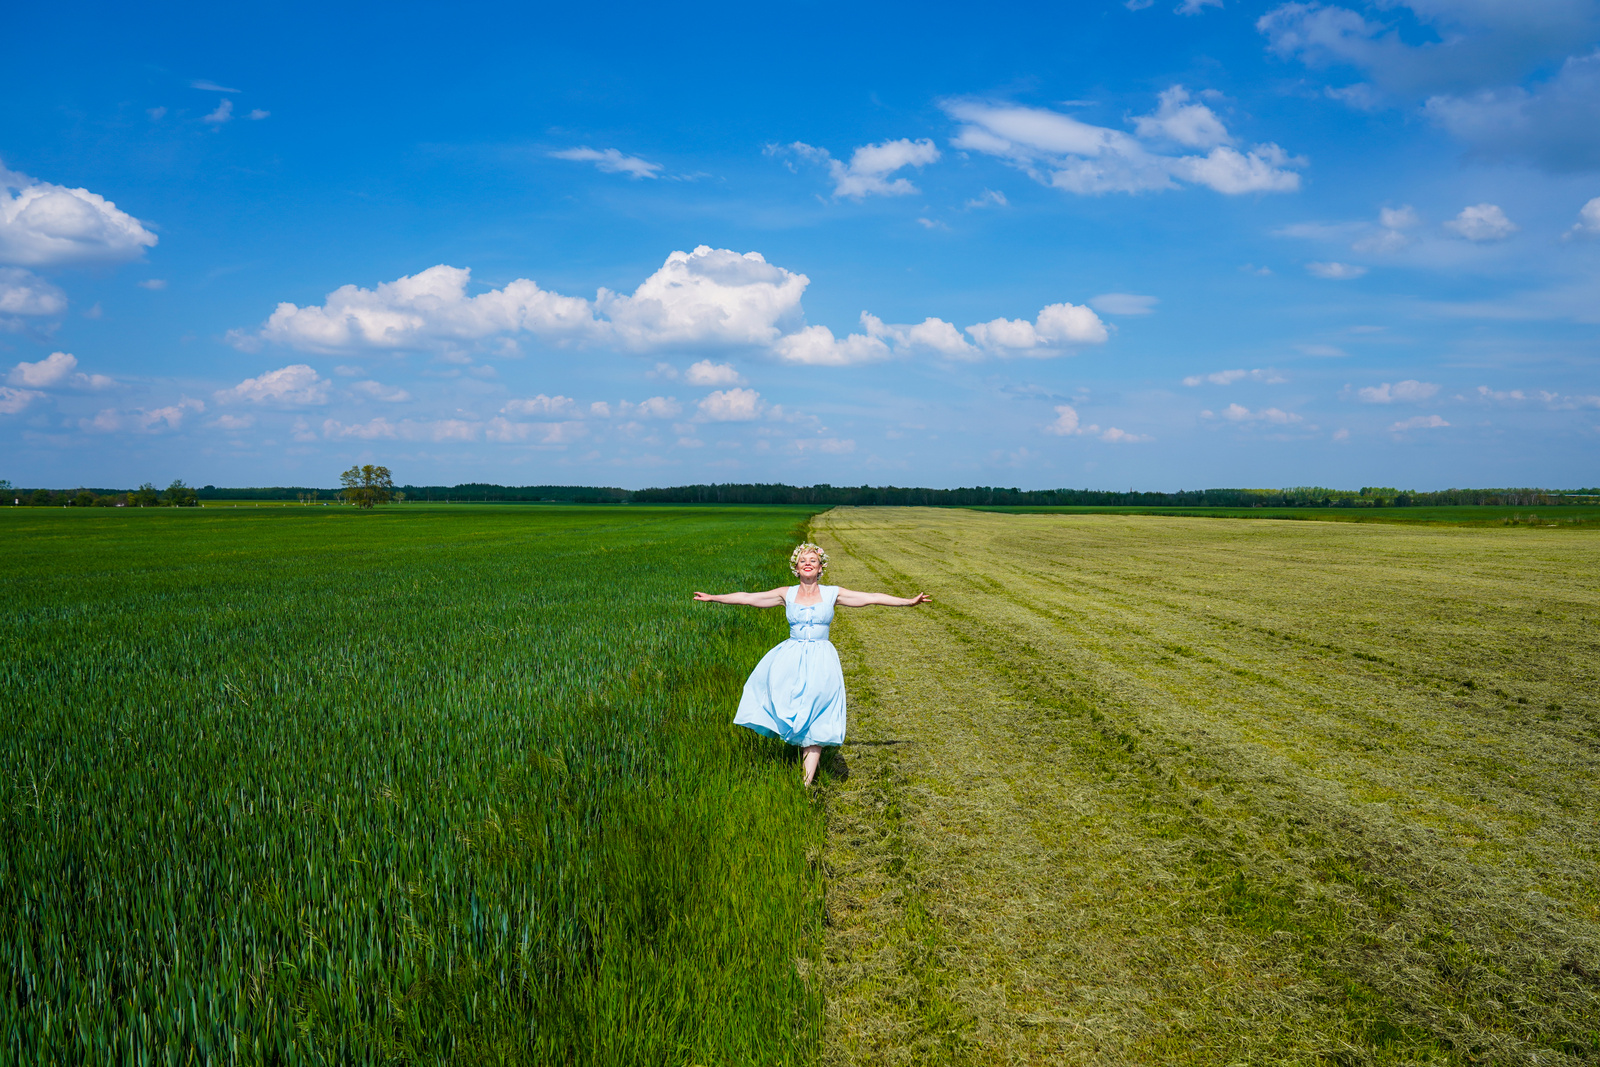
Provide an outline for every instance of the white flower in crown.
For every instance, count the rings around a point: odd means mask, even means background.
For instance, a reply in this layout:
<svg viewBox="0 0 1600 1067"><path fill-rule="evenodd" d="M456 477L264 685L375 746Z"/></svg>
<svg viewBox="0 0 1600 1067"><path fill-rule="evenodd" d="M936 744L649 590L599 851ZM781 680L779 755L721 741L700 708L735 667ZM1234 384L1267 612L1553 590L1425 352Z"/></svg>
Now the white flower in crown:
<svg viewBox="0 0 1600 1067"><path fill-rule="evenodd" d="M791 572L798 575L798 563L801 555L808 553L815 553L818 557L824 571L827 566L829 558L826 552L820 546L810 542L806 542L797 546L791 554L790 560Z"/></svg>

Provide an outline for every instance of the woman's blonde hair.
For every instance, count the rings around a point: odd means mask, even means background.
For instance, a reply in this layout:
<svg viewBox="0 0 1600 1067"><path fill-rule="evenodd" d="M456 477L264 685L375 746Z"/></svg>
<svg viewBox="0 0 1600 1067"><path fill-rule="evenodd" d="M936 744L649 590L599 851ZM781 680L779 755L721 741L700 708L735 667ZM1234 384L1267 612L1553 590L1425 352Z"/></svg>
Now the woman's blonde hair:
<svg viewBox="0 0 1600 1067"><path fill-rule="evenodd" d="M791 572L798 575L798 562L802 554L815 553L818 557L823 569L826 569L828 562L828 555L818 544L806 542L797 546L791 554L790 561Z"/></svg>

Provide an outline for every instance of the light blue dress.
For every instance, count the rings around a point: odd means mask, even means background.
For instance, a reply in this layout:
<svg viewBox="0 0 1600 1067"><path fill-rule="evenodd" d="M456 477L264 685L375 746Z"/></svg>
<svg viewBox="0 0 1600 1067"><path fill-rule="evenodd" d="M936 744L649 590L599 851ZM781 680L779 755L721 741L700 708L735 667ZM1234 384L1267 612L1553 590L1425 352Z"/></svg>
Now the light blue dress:
<svg viewBox="0 0 1600 1067"><path fill-rule="evenodd" d="M828 638L839 587L822 585L820 602L813 605L796 605L795 598L799 586L787 588L784 596L791 637L769 651L755 667L745 685L734 723L797 746L843 744L846 726L846 696L839 656Z"/></svg>

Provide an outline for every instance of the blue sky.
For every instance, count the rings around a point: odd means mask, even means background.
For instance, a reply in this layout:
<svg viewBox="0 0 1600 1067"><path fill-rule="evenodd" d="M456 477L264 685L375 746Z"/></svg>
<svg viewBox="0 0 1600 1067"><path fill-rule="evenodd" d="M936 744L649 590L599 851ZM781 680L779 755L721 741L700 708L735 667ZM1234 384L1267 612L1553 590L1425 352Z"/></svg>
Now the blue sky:
<svg viewBox="0 0 1600 1067"><path fill-rule="evenodd" d="M1594 485L1600 429L1600 0L1418 0L1367 4L1117 0L1060 5L472 7L279 5L254 12L168 4L85 8L69 27L38 5L12 12L0 79L0 476L20 485L331 484L350 462L386 462L401 481L657 485L707 481L1076 487Z"/></svg>

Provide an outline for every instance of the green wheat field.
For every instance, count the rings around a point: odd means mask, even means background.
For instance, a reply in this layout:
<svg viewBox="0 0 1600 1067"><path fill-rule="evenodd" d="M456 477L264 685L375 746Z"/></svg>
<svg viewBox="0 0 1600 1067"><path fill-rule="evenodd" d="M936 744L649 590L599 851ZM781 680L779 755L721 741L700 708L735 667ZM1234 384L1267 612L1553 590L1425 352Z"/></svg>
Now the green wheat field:
<svg viewBox="0 0 1600 1067"><path fill-rule="evenodd" d="M1312 1064L1588 1064L1600 1059L1600 526L1515 519L1470 526L880 509L489 506L410 508L0 509L7 566L0 576L0 1062L24 1064ZM786 631L781 614L693 604L689 592L783 585L790 546L807 531L833 554L831 582L936 596L925 609L843 611L834 629L851 693L851 734L808 795L789 751L728 724L746 672Z"/></svg>

